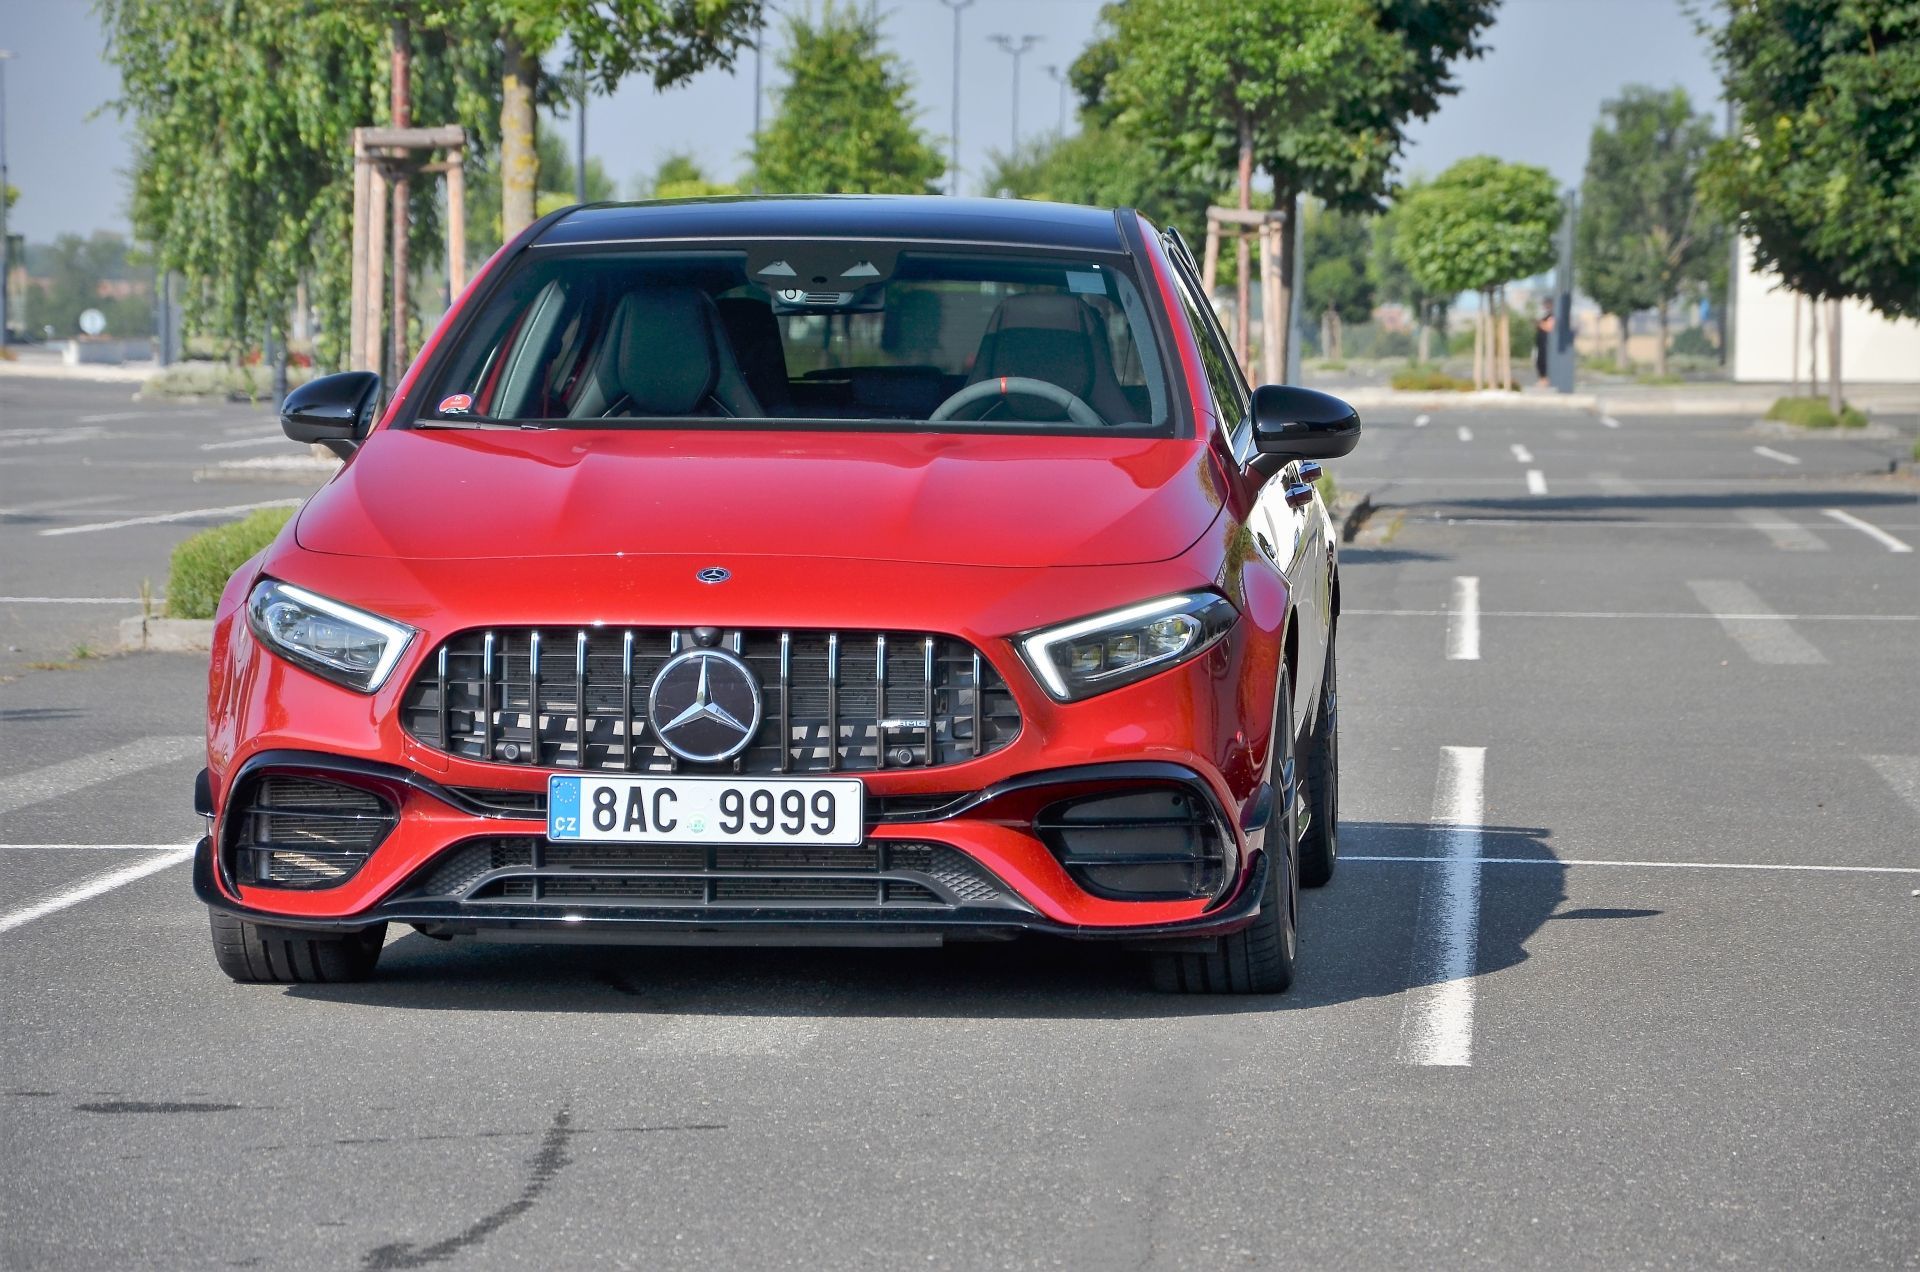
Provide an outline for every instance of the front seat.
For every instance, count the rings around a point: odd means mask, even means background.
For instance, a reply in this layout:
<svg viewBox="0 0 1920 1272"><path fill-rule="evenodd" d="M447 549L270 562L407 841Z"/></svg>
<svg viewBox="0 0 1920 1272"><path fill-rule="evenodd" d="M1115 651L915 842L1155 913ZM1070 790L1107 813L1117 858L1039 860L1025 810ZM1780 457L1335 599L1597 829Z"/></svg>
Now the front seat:
<svg viewBox="0 0 1920 1272"><path fill-rule="evenodd" d="M1137 420L1139 412L1124 393L1114 370L1106 325L1101 316L1076 295L1035 291L1008 296L997 306L983 337L968 384L1000 377L1023 377L1050 382L1079 396L1110 424ZM1063 418L1059 407L1035 398L1011 394L995 404L995 408L1022 419L1043 420Z"/></svg>
<svg viewBox="0 0 1920 1272"><path fill-rule="evenodd" d="M777 319L767 301L747 296L720 297L715 303L721 323L740 362L746 383L757 400L772 413L783 413L791 407L790 380Z"/></svg>
<svg viewBox="0 0 1920 1272"><path fill-rule="evenodd" d="M709 416L764 417L764 411L744 379L713 302L704 292L690 286L670 285L629 292L618 301L588 383L569 414L571 418Z"/></svg>

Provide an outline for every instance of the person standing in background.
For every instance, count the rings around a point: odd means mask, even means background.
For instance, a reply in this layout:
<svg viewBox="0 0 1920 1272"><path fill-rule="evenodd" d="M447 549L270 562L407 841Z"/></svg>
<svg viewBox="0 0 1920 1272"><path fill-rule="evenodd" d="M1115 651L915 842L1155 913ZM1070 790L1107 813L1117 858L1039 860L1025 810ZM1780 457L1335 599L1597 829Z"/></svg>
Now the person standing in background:
<svg viewBox="0 0 1920 1272"><path fill-rule="evenodd" d="M1540 388L1548 388L1548 353L1551 335L1555 324L1553 300L1550 298L1544 301L1541 315L1535 324L1534 345L1534 363Z"/></svg>

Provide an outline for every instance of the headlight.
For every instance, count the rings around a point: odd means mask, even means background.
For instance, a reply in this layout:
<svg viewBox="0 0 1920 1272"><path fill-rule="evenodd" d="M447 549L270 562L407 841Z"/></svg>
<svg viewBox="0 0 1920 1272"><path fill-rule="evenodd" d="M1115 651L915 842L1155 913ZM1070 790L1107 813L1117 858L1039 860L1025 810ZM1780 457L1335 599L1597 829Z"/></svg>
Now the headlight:
<svg viewBox="0 0 1920 1272"><path fill-rule="evenodd" d="M1195 593L1166 597L1033 633L1018 641L1027 662L1052 697L1061 701L1073 701L1137 681L1199 654L1225 633L1239 615L1229 600L1215 593Z"/></svg>
<svg viewBox="0 0 1920 1272"><path fill-rule="evenodd" d="M413 636L412 629L277 580L261 580L247 601L249 627L260 640L291 661L327 679L364 693L374 693L390 674Z"/></svg>

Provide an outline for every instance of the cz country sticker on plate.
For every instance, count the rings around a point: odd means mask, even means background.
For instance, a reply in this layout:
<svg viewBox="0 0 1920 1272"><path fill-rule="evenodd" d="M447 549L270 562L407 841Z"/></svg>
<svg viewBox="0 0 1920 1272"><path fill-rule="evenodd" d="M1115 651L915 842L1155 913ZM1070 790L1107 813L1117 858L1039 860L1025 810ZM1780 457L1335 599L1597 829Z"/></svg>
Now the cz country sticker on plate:
<svg viewBox="0 0 1920 1272"><path fill-rule="evenodd" d="M553 775L549 777L548 832L549 839L644 843L856 846L864 841L864 784L858 779L763 779L724 777L612 777Z"/></svg>

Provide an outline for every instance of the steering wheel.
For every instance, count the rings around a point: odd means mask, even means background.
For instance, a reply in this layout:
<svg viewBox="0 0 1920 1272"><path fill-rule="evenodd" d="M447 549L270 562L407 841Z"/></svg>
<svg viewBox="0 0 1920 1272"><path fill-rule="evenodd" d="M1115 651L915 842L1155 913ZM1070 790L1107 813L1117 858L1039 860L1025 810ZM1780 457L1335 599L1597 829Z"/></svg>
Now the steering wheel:
<svg viewBox="0 0 1920 1272"><path fill-rule="evenodd" d="M1106 421L1083 399L1058 385L1038 379L1015 376L984 379L962 389L945 400L929 415L929 422L940 422L953 419L961 409L978 402L1017 394L1041 399L1062 408L1072 421L1085 427L1096 428L1105 426Z"/></svg>

